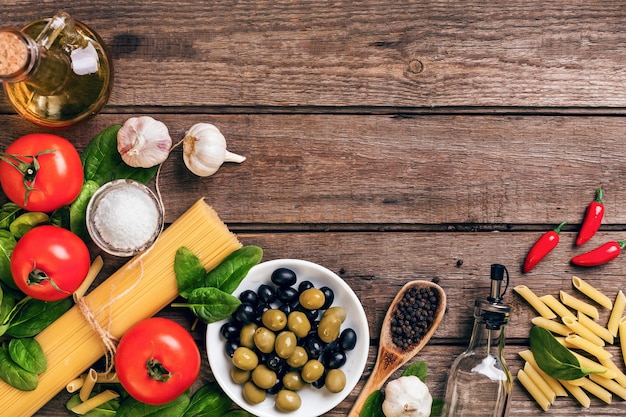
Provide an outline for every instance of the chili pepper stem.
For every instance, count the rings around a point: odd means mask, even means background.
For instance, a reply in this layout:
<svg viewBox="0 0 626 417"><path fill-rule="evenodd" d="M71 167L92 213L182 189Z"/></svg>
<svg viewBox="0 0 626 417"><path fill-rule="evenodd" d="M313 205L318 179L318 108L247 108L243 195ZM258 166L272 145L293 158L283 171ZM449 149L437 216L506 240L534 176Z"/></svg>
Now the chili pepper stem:
<svg viewBox="0 0 626 417"><path fill-rule="evenodd" d="M564 227L567 223L567 221L564 221L558 226L554 230L555 233L559 234L563 226Z"/></svg>

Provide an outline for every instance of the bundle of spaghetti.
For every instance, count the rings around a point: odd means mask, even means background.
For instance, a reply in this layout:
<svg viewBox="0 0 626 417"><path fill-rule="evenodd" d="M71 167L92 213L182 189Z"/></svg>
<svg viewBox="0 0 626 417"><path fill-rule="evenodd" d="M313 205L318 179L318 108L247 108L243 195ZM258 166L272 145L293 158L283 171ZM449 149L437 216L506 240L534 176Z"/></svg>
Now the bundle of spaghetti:
<svg viewBox="0 0 626 417"><path fill-rule="evenodd" d="M113 337L119 338L132 326L142 320L152 316L169 304L178 296L174 270L175 251L184 246L197 255L206 269L210 270L241 245L236 236L230 232L214 210L200 199L164 231L154 245L147 251L135 257L108 278L84 298L84 302L94 314L102 328L107 329ZM106 353L102 340L76 305L36 337L43 349L48 362L48 369L40 375L38 387L33 391L20 391L0 381L0 416L31 416L51 399L71 381L86 370Z"/></svg>

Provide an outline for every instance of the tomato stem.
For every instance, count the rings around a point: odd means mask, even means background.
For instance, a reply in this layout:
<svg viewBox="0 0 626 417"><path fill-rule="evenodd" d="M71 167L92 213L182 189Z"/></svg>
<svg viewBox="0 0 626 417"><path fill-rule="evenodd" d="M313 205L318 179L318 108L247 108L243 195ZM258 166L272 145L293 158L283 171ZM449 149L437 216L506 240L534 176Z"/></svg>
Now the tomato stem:
<svg viewBox="0 0 626 417"><path fill-rule="evenodd" d="M167 382L171 378L172 374L169 370L165 368L161 362L156 359L152 358L146 361L146 368L148 372L148 376L153 380L163 382Z"/></svg>
<svg viewBox="0 0 626 417"><path fill-rule="evenodd" d="M35 185L35 180L40 167L38 159L39 156L55 152L54 148L53 149L43 150L34 155L12 154L0 153L0 160L2 160L21 173L23 177L23 185L26 191L24 197L24 205L27 205L29 194L34 190L36 190ZM25 161L25 159L30 159L30 162Z"/></svg>
<svg viewBox="0 0 626 417"><path fill-rule="evenodd" d="M69 292L62 289L56 284L52 278L51 278L43 271L34 267L29 273L26 283L28 285L40 285L44 282L49 282L50 284L55 290L69 294Z"/></svg>

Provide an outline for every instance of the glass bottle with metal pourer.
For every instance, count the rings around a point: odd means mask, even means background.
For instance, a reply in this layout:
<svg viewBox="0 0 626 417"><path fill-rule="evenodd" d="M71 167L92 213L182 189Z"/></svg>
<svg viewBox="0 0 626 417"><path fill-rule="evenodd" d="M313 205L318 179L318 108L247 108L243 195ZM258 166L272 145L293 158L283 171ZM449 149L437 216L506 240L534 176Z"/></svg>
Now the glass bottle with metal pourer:
<svg viewBox="0 0 626 417"><path fill-rule="evenodd" d="M510 306L502 303L509 281L508 270L502 265L494 263L491 267L491 285L490 294L486 299L476 299L474 311L474 324L469 346L453 363L448 379L442 416L449 417L504 417L508 415L512 385L511 375L503 355L505 343L505 329L510 317ZM506 283L503 291L502 285L506 273Z"/></svg>

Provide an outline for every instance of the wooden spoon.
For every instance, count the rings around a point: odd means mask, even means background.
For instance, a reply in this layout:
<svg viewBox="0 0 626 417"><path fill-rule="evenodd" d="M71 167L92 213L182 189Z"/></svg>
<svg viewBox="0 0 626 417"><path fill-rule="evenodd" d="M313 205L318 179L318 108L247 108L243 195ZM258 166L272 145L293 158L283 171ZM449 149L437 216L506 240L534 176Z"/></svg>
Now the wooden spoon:
<svg viewBox="0 0 626 417"><path fill-rule="evenodd" d="M438 327L445 312L446 306L446 294L440 286L432 282L419 280L406 283L395 297L388 309L384 319L380 335L380 339L376 363L370 376L360 393L347 417L358 417L365 402L369 395L383 385L390 375L412 358L426 345ZM391 323L392 317L397 305L407 291L411 288L431 288L437 290L439 297L439 302L435 313L435 317L426 334L422 336L419 342L407 350L403 350L393 342L391 332Z"/></svg>

